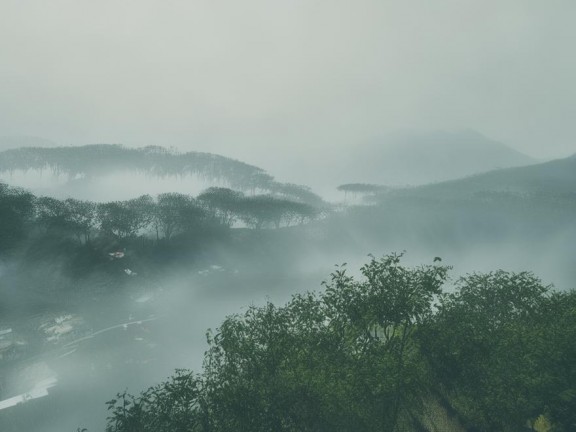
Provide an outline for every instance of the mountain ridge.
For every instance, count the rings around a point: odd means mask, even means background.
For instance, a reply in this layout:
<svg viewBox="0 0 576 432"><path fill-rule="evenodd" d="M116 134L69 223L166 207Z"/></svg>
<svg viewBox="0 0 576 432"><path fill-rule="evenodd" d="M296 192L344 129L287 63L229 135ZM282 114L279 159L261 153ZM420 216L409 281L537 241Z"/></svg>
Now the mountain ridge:
<svg viewBox="0 0 576 432"><path fill-rule="evenodd" d="M474 131L464 131L460 132L436 132L428 134L410 134L397 137L379 139L357 150L351 159L356 165L364 167L362 173L356 176L359 182L380 183L390 185L417 185L454 179L495 169L534 164L537 160L513 148Z"/></svg>
<svg viewBox="0 0 576 432"><path fill-rule="evenodd" d="M497 169L456 179L422 185L416 187L396 189L394 193L404 195L417 195L430 197L459 198L481 192L543 193L548 194L570 194L576 192L576 154L568 157L525 166ZM387 192L380 195L384 196Z"/></svg>

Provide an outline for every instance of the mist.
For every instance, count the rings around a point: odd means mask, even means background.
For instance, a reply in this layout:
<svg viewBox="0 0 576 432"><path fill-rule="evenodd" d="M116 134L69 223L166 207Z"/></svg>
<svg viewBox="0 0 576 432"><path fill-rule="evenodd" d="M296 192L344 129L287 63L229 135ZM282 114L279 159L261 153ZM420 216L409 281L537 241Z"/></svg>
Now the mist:
<svg viewBox="0 0 576 432"><path fill-rule="evenodd" d="M473 128L536 158L566 157L573 151L574 133L569 116L574 107L574 91L571 82L576 62L570 55L575 7L572 2L498 1L384 2L368 0L353 3L327 1L275 3L253 0L241 5L234 2L176 1L160 4L150 1L82 3L60 0L47 4L37 1L23 3L9 0L0 5L2 43L0 130L6 136L23 135L43 137L64 146L105 142L139 146L160 145L215 152L250 161L274 171L282 164L277 161L300 159L303 152L313 160L397 130L459 130Z"/></svg>
<svg viewBox="0 0 576 432"><path fill-rule="evenodd" d="M440 262L451 267L445 290L453 293L461 276L492 271L531 272L555 293L572 293L576 279L576 198L576 132L572 118L576 108L576 58L570 54L576 35L574 1L491 0L331 1L139 1L3 0L0 8L0 431L13 432L104 431L109 413L105 403L125 391L136 394L168 379L177 368L203 372L210 340L228 316L237 316L253 306L286 304L296 293L322 292L337 269L361 278L361 268L372 258L405 251L402 261L413 267Z"/></svg>
<svg viewBox="0 0 576 432"><path fill-rule="evenodd" d="M538 214L515 220L515 208L501 210L497 219L491 220L489 204L486 216L448 202L430 206L429 200L386 196L381 205L344 201L344 209L302 225L253 230L239 225L194 240L194 236L155 241L153 232L134 238L94 237L91 243L76 244L49 230L19 254L2 260L2 329L12 330L15 353L2 367L4 397L33 393L43 381L53 382L46 396L0 411L0 418L7 430L56 431L77 429L103 430L107 413L104 403L125 390L136 393L162 381L180 367L201 371L208 329L216 330L227 315L242 313L248 306L287 302L293 294L321 290L321 281L329 279L335 264L348 263L351 274L356 274L369 253L379 255L407 249L407 262L412 265L428 263L437 255L454 268L452 277L497 269L520 272L528 269L561 290L572 289L574 280L573 246L576 234L570 209L567 213L556 207L552 210L560 213L553 228L539 226L550 216ZM171 190L193 191L190 177L165 180L126 173L90 179L84 187L76 189L78 199L88 198L102 202L132 198L170 186ZM70 196L69 178L62 176L48 189L39 189L61 199ZM34 186L37 174L31 171L13 176ZM62 328L53 341L43 328ZM416 194L419 188L409 188L401 193ZM439 183L431 185L444 191L447 186ZM44 171L43 178L50 178L51 173Z"/></svg>

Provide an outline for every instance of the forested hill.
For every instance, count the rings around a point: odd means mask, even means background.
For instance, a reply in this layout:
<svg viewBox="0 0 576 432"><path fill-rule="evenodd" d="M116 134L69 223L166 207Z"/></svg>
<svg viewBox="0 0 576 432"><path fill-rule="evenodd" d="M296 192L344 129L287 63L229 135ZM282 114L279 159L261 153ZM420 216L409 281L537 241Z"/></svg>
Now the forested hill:
<svg viewBox="0 0 576 432"><path fill-rule="evenodd" d="M170 176L181 176L191 174L206 180L223 182L244 190L255 189L268 189L273 178L262 169L233 159L211 153L195 152L180 153L157 146L131 149L117 144L94 144L85 146L44 148L38 147L27 147L0 152L0 172L9 172L19 170L50 170L55 173L73 176L99 176L114 172L129 170L142 172L159 177Z"/></svg>
<svg viewBox="0 0 576 432"><path fill-rule="evenodd" d="M576 209L576 157L571 157L525 167L503 169L457 180L409 188L387 188L382 186L355 184L342 185L340 189L345 193L365 196L365 201L376 205L352 206L325 222L326 236L336 239L343 238L349 244L358 244L358 248L376 250L384 244L391 249L426 250L430 253L452 255L457 251L464 261L478 253L483 264L490 263L486 268L501 265L505 262L515 269L528 268L545 275L558 286L569 287L576 276L575 248L576 240L576 227L573 220Z"/></svg>
<svg viewBox="0 0 576 432"><path fill-rule="evenodd" d="M485 193L504 193L526 195L542 194L547 195L559 195L574 194L576 190L576 155L573 156L533 165L495 170L480 174L459 179L411 188L400 189L395 192L404 195L412 195L425 196L429 198L462 198ZM386 189L381 195L389 194Z"/></svg>

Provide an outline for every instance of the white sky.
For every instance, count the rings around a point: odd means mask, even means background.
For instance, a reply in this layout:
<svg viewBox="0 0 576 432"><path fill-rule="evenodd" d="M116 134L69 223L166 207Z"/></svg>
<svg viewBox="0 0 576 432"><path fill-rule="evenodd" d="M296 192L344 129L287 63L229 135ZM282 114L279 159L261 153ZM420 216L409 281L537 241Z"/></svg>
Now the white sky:
<svg viewBox="0 0 576 432"><path fill-rule="evenodd" d="M154 144L221 153L254 163L273 158L332 152L396 130L474 129L535 157L562 157L576 152L576 99L574 42L576 38L576 0L567 0L153 0L0 0L0 135L38 135L66 145L116 141L130 145Z"/></svg>

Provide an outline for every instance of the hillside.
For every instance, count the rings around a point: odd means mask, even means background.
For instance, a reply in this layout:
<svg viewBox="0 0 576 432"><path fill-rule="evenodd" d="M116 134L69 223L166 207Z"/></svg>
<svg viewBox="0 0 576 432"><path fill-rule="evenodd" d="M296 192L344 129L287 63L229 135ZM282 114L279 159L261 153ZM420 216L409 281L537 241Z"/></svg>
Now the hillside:
<svg viewBox="0 0 576 432"><path fill-rule="evenodd" d="M574 286L576 263L574 259L576 199L560 194L573 186L575 157L528 167L500 170L465 179L416 188L388 189L360 184L362 190L384 191L375 205L350 207L331 212L328 207L305 207L306 187L273 182L278 194L257 195L213 187L196 196L172 193L104 203L42 197L0 184L0 250L3 266L0 273L2 330L11 332L9 356L0 365L4 401L29 390L9 385L27 359L40 358L59 381L48 396L3 411L0 416L1 431L33 430L33 424L69 422L55 430L75 430L81 421L92 430L103 430L104 419L123 419L117 410L106 415L104 402L123 389L139 389L163 381L175 368L188 367L201 372L201 353L206 351L204 328L216 328L223 318L222 303L227 302L226 313L235 313L246 304L261 304L263 296L278 302L317 286L336 262L358 263L369 251L376 255L406 249L415 262L430 262L435 255L455 267L454 275L497 269L520 272L528 268L563 290ZM420 395L406 404L412 414L419 406L427 408L417 416L398 414L398 421L408 422L407 430L489 430L505 430L501 424L524 424L542 417L564 425L573 420L561 410L572 401L562 399L565 388L558 384L546 398L537 382L523 380L526 365L557 379L560 360L554 360L570 346L548 317L563 316L569 324L572 294L558 292L554 304L545 296L535 297L541 311L549 313L521 351L512 351L517 358L528 359L519 369L495 369L495 365L507 365L508 351L499 341L514 343L534 322L511 321L498 338L480 339L480 344L496 341L494 355L479 357L466 341L483 334L485 320L465 312L454 318L472 317L466 328L474 334L458 333L462 354L450 350L455 338L442 338L448 331L461 329L449 320L421 329L424 339L415 339L407 354L419 354L404 363L377 353L390 347L379 342L363 345L364 328L344 339L303 303L288 303L288 308L248 309L260 318L248 322L247 329L282 329L271 350L262 351L260 340L224 338L239 344L255 342L257 356L266 351L288 360L280 365L279 375L235 375L260 391L245 398L246 389L238 386L239 401L248 401L256 412L265 412L271 397L311 417L296 417L299 426L318 418L323 423L311 430L393 430L379 414L398 389L394 365L406 366L408 384L416 377L429 385L424 393L406 388L405 396ZM374 305L385 308L390 302L375 302L355 283L341 298L327 298L326 306L341 305L360 324L370 322ZM125 155L113 169L140 169L147 161L143 151L104 146L112 154ZM509 398L490 399L498 383L513 376L517 385ZM240 410L214 418L242 422L255 418ZM518 190L543 191L547 194L489 194L515 184ZM55 340L37 329L72 329ZM157 432L156 407L151 404L149 429ZM265 370L249 349L243 350L258 371ZM231 408L209 394L210 408ZM496 288L511 280L505 272L500 280L486 279ZM316 402L311 412L299 407L302 400ZM496 412L502 402L516 404L508 411ZM530 408L517 395L534 395ZM91 389L89 397L78 397L78 387ZM71 160L42 167L73 167ZM107 172L83 159L96 175ZM531 279L519 281L522 288L540 283ZM360 341L350 351L341 340ZM348 398L368 394L357 406ZM257 430L241 422L233 430ZM232 320L223 321L233 329L244 322ZM32 317L40 323L31 326L24 317ZM227 378L219 369L209 376ZM561 348L542 346L548 339ZM81 337L72 349L69 338ZM160 161L158 150L148 161ZM197 411L182 417L194 421ZM281 418L280 410L265 419ZM442 392L447 384L458 392ZM265 425L259 430L283 430ZM336 428L349 420L350 427ZM447 368L456 372L446 378ZM344 366L350 374L339 374ZM469 356L480 359L470 364ZM74 380L81 375L81 386ZM170 423L164 430L175 430ZM549 412L547 406L560 407Z"/></svg>
<svg viewBox="0 0 576 432"><path fill-rule="evenodd" d="M351 166L362 166L362 172L354 174L356 178L350 178L350 182L362 182L392 185L416 185L452 179L496 169L532 164L537 162L530 157L474 131L466 131L453 133L444 132L416 135L412 134L379 139L367 144L358 146L350 156Z"/></svg>
<svg viewBox="0 0 576 432"><path fill-rule="evenodd" d="M503 192L519 194L573 194L576 190L576 154L570 157L533 165L496 170L455 180L441 182L410 189L402 189L398 194L405 195L419 195L428 197L459 198L485 192Z"/></svg>
<svg viewBox="0 0 576 432"><path fill-rule="evenodd" d="M552 281L558 286L569 287L576 276L575 248L576 230L573 219L576 212L576 157L572 157L529 166L497 170L461 179L411 188L385 189L367 197L372 205L352 206L328 219L321 228L333 251L353 247L358 251L416 250L449 257L458 262L459 268L469 270L468 263L476 260L487 269L505 265L509 269L529 268Z"/></svg>
<svg viewBox="0 0 576 432"><path fill-rule="evenodd" d="M216 154L201 152L188 152L182 153L159 146L150 146L142 148L129 148L116 144L96 144L87 146L45 148L41 147L25 147L0 152L0 174L5 173L4 182L25 187L41 195L55 196L59 198L72 196L83 200L85 196L100 197L105 190L105 200L134 198L142 194L153 193L174 192L180 180L179 191L190 194L191 182L182 182L186 177L193 178L196 186L201 185L201 189L213 186L226 186L239 191L254 193L258 191L270 193L282 197L287 197L308 203L318 204L323 200L306 186L278 182L263 169L243 162ZM35 173L36 180L40 185L14 183L12 175L18 171L20 182L31 173ZM163 185L170 190L156 190L155 186L161 180L170 180ZM115 196L120 189L129 190L128 196ZM51 173L53 178L41 177L44 171ZM123 188L117 187L122 182Z"/></svg>
<svg viewBox="0 0 576 432"><path fill-rule="evenodd" d="M120 171L140 171L159 177L192 174L212 180L227 182L246 189L257 187L272 179L262 169L239 161L210 153L194 152L180 153L156 146L134 149L115 144L95 144L86 146L49 148L27 147L9 150L0 153L0 172L7 172L19 170L50 170L55 173L71 176L99 176Z"/></svg>

